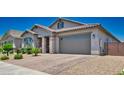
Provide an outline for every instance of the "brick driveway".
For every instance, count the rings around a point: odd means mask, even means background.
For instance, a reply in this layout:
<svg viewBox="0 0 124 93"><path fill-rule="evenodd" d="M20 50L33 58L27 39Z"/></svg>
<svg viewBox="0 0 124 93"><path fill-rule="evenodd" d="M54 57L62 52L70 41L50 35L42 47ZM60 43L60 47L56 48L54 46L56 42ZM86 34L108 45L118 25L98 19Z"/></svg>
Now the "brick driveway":
<svg viewBox="0 0 124 93"><path fill-rule="evenodd" d="M92 74L97 75L101 74L99 75L106 74L104 75L111 74L116 74L121 70L124 68L124 57L116 56L103 56L83 55L59 54L42 54L36 57L32 57L31 55L26 55L25 54L24 59L20 60L14 60L12 59L5 62L7 62L13 64L18 65L32 69L44 72L51 74L58 75L58 74L71 75L81 75L86 74L90 75Z"/></svg>

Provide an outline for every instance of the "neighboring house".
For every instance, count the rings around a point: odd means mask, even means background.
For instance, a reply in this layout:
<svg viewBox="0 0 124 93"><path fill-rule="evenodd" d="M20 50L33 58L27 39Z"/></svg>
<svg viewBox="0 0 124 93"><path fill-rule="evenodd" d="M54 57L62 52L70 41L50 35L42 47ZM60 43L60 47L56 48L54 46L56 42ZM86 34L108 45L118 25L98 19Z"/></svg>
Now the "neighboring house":
<svg viewBox="0 0 124 93"><path fill-rule="evenodd" d="M27 30L21 35L22 39L22 47L26 47L31 46L35 47L42 48L42 52L45 53L59 53L84 54L100 54L106 51L105 43L106 44L112 42L120 42L119 40L104 28L100 25L102 24L89 24L81 23L67 19L63 18L58 18L57 20L48 27L41 25L34 25L31 30Z"/></svg>
<svg viewBox="0 0 124 93"><path fill-rule="evenodd" d="M21 42L22 44L21 35L23 32L15 30L10 30L4 34L1 38L0 44L3 45L7 43L12 43L13 47L13 48L17 49L15 48L21 48Z"/></svg>

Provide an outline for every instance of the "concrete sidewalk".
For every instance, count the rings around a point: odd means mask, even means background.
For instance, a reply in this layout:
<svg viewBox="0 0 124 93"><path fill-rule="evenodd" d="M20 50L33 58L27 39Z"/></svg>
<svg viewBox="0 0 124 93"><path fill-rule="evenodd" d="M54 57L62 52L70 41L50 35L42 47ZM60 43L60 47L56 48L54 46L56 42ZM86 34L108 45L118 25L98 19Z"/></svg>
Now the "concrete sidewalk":
<svg viewBox="0 0 124 93"><path fill-rule="evenodd" d="M10 64L3 62L0 61L0 75L49 75L46 73L42 72L30 69L19 66L18 66L11 64Z"/></svg>

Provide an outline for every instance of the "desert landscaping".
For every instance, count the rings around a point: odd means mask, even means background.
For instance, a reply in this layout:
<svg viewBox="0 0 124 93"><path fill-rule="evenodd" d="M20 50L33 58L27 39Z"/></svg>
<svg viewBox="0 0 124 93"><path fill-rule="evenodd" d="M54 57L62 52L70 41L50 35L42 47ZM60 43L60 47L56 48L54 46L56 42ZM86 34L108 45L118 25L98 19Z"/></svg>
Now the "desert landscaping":
<svg viewBox="0 0 124 93"><path fill-rule="evenodd" d="M12 64L28 68L39 71L54 75L118 75L124 67L124 57L122 56L107 56L89 55L85 55L67 54L40 54L37 56L36 57L31 55L24 54L24 59L16 60L15 60L12 58L9 59L4 61L5 63Z"/></svg>

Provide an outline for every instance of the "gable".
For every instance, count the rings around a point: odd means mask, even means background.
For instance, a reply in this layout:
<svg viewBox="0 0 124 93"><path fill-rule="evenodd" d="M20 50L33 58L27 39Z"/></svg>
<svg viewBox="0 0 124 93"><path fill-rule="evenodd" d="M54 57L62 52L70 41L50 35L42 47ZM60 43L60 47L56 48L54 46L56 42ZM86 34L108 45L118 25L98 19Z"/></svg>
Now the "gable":
<svg viewBox="0 0 124 93"><path fill-rule="evenodd" d="M2 41L10 39L9 38L9 37L12 38L12 36L8 33L10 32L6 32L1 39Z"/></svg>
<svg viewBox="0 0 124 93"><path fill-rule="evenodd" d="M57 28L58 30L58 24L61 24L63 22L64 23L63 28L67 28L79 26L84 25L78 22L66 19L60 18L58 19L50 26L49 27L56 30Z"/></svg>
<svg viewBox="0 0 124 93"><path fill-rule="evenodd" d="M6 35L0 40L3 41L8 41L15 40L13 39L15 38L10 35Z"/></svg>
<svg viewBox="0 0 124 93"><path fill-rule="evenodd" d="M104 34L105 36L109 36L107 37L111 39L111 41L116 42L120 42L118 43L122 42L111 33L107 31L104 27L100 26L99 29L100 29L100 33Z"/></svg>
<svg viewBox="0 0 124 93"><path fill-rule="evenodd" d="M2 36L1 40L5 39L9 36L8 32L7 32Z"/></svg>
<svg viewBox="0 0 124 93"><path fill-rule="evenodd" d="M34 28L32 31L38 34L38 37L43 37L52 35L52 32L49 31L45 29L41 28Z"/></svg>
<svg viewBox="0 0 124 93"><path fill-rule="evenodd" d="M28 32L26 32L21 36L24 38L29 37L34 38L34 34L31 33L27 31Z"/></svg>

